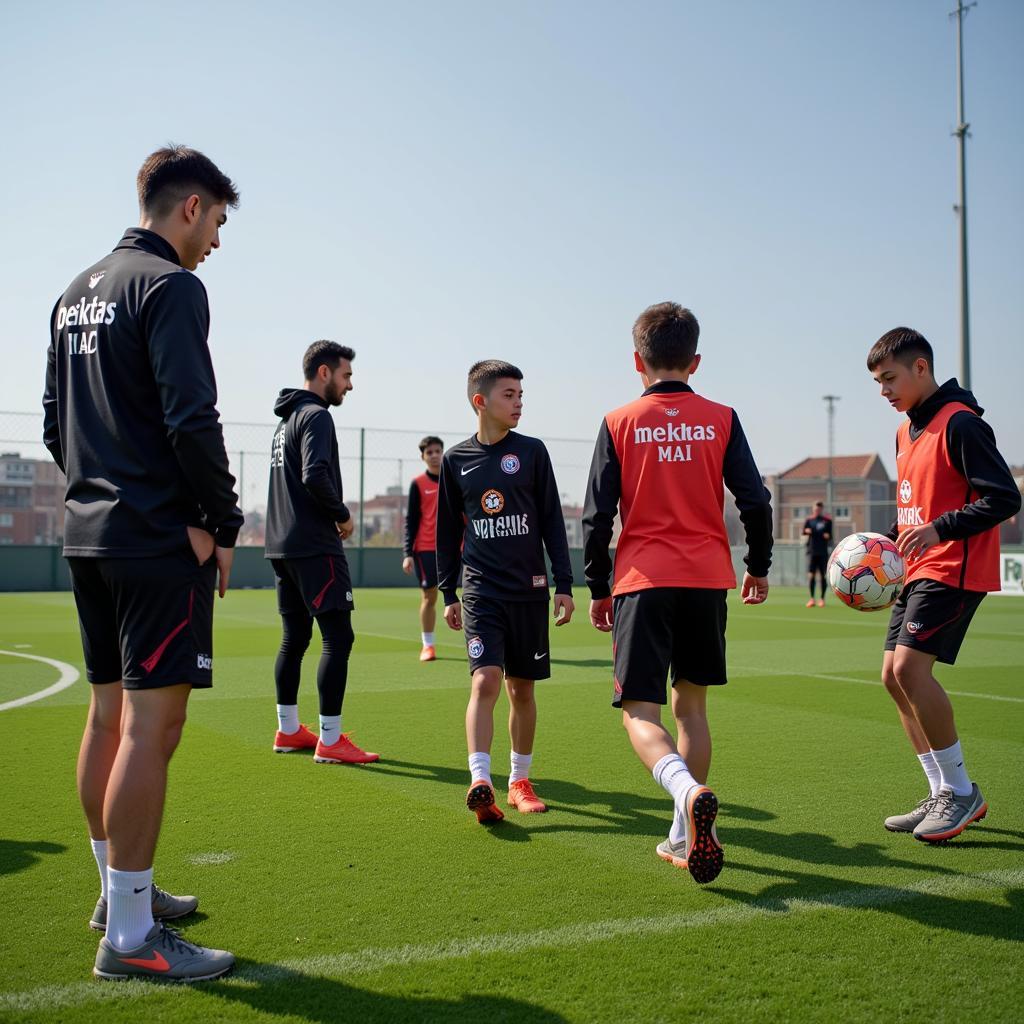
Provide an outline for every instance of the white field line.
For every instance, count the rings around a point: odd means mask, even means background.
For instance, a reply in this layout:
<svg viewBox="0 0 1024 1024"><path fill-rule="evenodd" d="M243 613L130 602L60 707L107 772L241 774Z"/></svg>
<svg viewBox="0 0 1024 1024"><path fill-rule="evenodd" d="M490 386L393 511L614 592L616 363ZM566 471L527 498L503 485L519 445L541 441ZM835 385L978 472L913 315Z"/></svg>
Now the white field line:
<svg viewBox="0 0 1024 1024"><path fill-rule="evenodd" d="M59 670L60 676L56 683L40 691L0 704L0 711L22 706L42 699L57 693L69 687L79 679L80 673L74 666L57 660L25 653L21 651L0 650L0 655L4 655L23 658L47 664Z"/></svg>
<svg viewBox="0 0 1024 1024"><path fill-rule="evenodd" d="M882 908L931 896L954 898L1024 884L1024 870L1017 869L926 879L904 887L867 887L840 889L811 898L770 899L687 913L580 923L522 933L503 933L415 945L386 948L368 948L350 953L330 954L245 968L219 985L241 987L302 982L296 975L315 975L346 980L357 975L427 963L437 963L487 955L518 955L530 950L575 948L581 945L634 936L666 935L693 928L709 928L744 923L759 918L775 918L819 911ZM110 1000L138 1000L155 994L181 995L188 987L131 982L116 984L96 981L44 986L19 992L0 993L0 1011L41 1012Z"/></svg>

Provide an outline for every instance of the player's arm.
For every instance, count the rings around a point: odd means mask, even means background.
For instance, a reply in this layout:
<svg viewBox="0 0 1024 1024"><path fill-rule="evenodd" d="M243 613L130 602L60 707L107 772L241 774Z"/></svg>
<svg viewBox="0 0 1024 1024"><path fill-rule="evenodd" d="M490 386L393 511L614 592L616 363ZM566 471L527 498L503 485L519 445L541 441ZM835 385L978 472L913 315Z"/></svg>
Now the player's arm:
<svg viewBox="0 0 1024 1024"><path fill-rule="evenodd" d="M447 455L443 458L440 478L435 533L435 542L438 576L438 587L442 594L445 607L445 618L451 628L461 629L461 609L457 595L462 560L461 555L465 529L462 505L462 495L456 474Z"/></svg>
<svg viewBox="0 0 1024 1024"><path fill-rule="evenodd" d="M51 317L51 338L48 350L44 390L42 403L44 412L43 433L44 444L61 471L65 473L65 461L59 431L58 402L56 388L56 344L53 333Z"/></svg>
<svg viewBox="0 0 1024 1024"><path fill-rule="evenodd" d="M542 537L551 564L555 587L554 605L553 609L556 625L563 625L569 622L574 611L572 592L573 579L565 523L558 490L549 454L545 446L540 444L535 467L535 485L542 518Z"/></svg>
<svg viewBox="0 0 1024 1024"><path fill-rule="evenodd" d="M298 426L300 433L301 479L304 487L319 507L336 524L348 524L352 516L338 491L333 478L334 428L329 411L320 407L311 412L304 412Z"/></svg>
<svg viewBox="0 0 1024 1024"><path fill-rule="evenodd" d="M612 565L609 549L621 493L621 466L607 422L603 419L596 442L586 489L582 523L584 547L585 581L591 593L590 619L595 628L607 632L612 628L612 607L610 581Z"/></svg>
<svg viewBox="0 0 1024 1024"><path fill-rule="evenodd" d="M420 490L414 480L410 486L405 524L403 548L403 570L408 574L412 572L412 567L413 544L419 528L421 519L421 505Z"/></svg>
<svg viewBox="0 0 1024 1024"><path fill-rule="evenodd" d="M741 589L744 603L760 603L767 597L768 585L767 577L770 568L773 543L771 499L754 460L737 414L733 410L729 438L723 460L723 481L734 497L745 532L747 551L744 560L747 567Z"/></svg>
<svg viewBox="0 0 1024 1024"><path fill-rule="evenodd" d="M802 532L804 536L810 536L812 532L810 524L810 520L805 520Z"/></svg>

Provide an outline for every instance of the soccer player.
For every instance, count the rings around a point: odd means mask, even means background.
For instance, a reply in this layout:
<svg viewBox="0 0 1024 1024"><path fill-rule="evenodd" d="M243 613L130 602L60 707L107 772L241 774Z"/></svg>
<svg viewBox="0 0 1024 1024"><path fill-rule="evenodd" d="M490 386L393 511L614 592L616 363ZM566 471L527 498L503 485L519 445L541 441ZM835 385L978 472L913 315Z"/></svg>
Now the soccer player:
<svg viewBox="0 0 1024 1024"><path fill-rule="evenodd" d="M639 758L673 799L674 815L668 838L657 846L658 856L705 884L720 873L724 855L716 833L717 797L706 784L711 760L711 738L706 713L707 688L727 682L725 650L726 593L737 585L723 515L723 484L734 494L748 544L742 588L743 603L760 604L767 598L772 539L770 500L735 411L696 394L687 382L701 362L696 352L700 327L692 312L670 301L647 308L633 325L634 363L646 389L640 398L608 414L600 427L588 483L583 521L586 580L591 592L590 619L597 630L613 632L614 688L612 706L622 709L624 727ZM669 672L677 737L673 738L660 721ZM614 586L608 587L612 566L608 551L617 511L622 526L614 561Z"/></svg>
<svg viewBox="0 0 1024 1024"><path fill-rule="evenodd" d="M272 749L279 754L313 749L316 763L360 764L378 761L380 755L361 750L341 730L343 702L347 684L349 655L355 640L350 616L354 606L349 570L342 544L354 531L353 517L344 503L336 433L330 409L341 405L352 385L352 348L325 339L309 345L303 357L304 387L281 389L273 410L282 419L273 436L266 527L265 555L273 564L283 636L275 664L278 728ZM303 657L311 640L314 618L323 639L317 677L319 700L319 737L299 722L297 703Z"/></svg>
<svg viewBox="0 0 1024 1024"><path fill-rule="evenodd" d="M808 579L810 595L805 607L823 607L825 603L827 563L830 543L832 539L832 519L825 515L823 502L819 501L814 504L814 516L804 520L803 535L807 537L807 555ZM815 602L815 584L816 574L820 581L820 598Z"/></svg>
<svg viewBox="0 0 1024 1024"><path fill-rule="evenodd" d="M93 974L104 979L143 977L196 981L223 976L234 964L233 954L188 943L161 922L194 912L197 899L171 896L153 884L153 863L162 818L169 762L179 742L191 689L212 686L213 589L224 597L229 581L236 538L242 522L216 407L217 391L208 344L209 312L206 290L193 272L220 244L220 230L239 197L234 184L202 153L176 145L158 150L146 159L137 176L141 226L127 230L113 251L75 277L53 309L44 398L44 443L67 478L64 553L69 565L91 698L77 769L78 789L100 875L102 891L89 925L105 934L99 943Z"/></svg>
<svg viewBox="0 0 1024 1024"><path fill-rule="evenodd" d="M403 550L403 570L408 576L415 570L422 592L420 607L420 616L422 648L419 657L422 663L436 660L435 637L437 590L437 570L435 546L436 517L441 464L444 448L442 439L433 435L422 438L418 446L427 470L412 481L409 492Z"/></svg>
<svg viewBox="0 0 1024 1024"><path fill-rule="evenodd" d="M540 440L516 433L523 405L522 372L512 364L497 360L476 362L469 370L467 394L478 421L477 433L448 450L443 456L436 533L439 586L445 603L444 616L449 628L465 631L472 688L465 717L471 784L465 801L481 823L499 822L504 816L496 802L491 775L490 749L493 737L493 715L503 678L510 702L511 770L507 804L525 814L547 810L529 779L536 725L535 681L550 677L548 616L549 586L544 548L550 557L555 586L553 611L556 627L569 623L574 609L568 544L559 496L548 452ZM462 568L463 602L456 597Z"/></svg>
<svg viewBox="0 0 1024 1024"><path fill-rule="evenodd" d="M939 386L934 377L932 347L919 332L900 326L884 334L869 351L867 365L885 398L895 410L908 414L896 432L897 518L889 533L906 561L905 585L892 611L883 657L882 680L897 706L900 720L928 780L931 792L911 812L886 818L885 828L928 842L942 842L956 836L987 813L987 804L967 771L949 697L932 673L935 660L953 665L971 621L986 592L999 590L999 524L1020 510L1020 495L975 397L952 379Z"/></svg>

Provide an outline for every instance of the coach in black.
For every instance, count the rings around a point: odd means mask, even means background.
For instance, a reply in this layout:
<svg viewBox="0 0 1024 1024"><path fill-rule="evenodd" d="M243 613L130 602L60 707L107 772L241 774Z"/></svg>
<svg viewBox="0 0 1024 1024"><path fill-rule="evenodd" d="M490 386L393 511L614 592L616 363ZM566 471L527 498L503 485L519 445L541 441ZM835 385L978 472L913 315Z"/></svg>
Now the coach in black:
<svg viewBox="0 0 1024 1024"><path fill-rule="evenodd" d="M379 760L379 755L361 750L341 731L342 706L347 683L348 661L354 640L351 618L353 606L352 584L342 542L355 530L352 516L344 503L336 433L330 408L341 405L352 386L352 348L322 339L309 346L303 358L304 385L298 389L282 389L273 408L281 420L272 440L265 555L274 567L283 635L275 666L278 725L273 748L278 754L313 749L315 762L361 764ZM299 722L297 702L303 656L310 642L314 617L322 635L322 652L317 675L320 710L320 738Z"/></svg>
<svg viewBox="0 0 1024 1024"><path fill-rule="evenodd" d="M153 885L153 860L162 817L168 764L179 740L192 687L211 687L213 593L218 572L221 598L228 584L237 533L242 522L216 407L216 386L208 345L209 312L205 288L192 272L217 247L227 208L237 206L239 196L232 182L204 155L183 146L153 152L138 173L141 226L127 230L114 251L76 277L53 308L44 400L44 442L67 478L64 556L68 558L91 691L90 709L78 761L78 785L103 889L90 925L104 931L93 972L100 978L154 977L193 981L217 977L231 970L233 955L187 943L160 922L195 911L195 897L173 897Z"/></svg>
<svg viewBox="0 0 1024 1024"><path fill-rule="evenodd" d="M803 535L807 537L807 567L810 596L806 607L815 607L815 575L820 578L820 598L816 601L819 607L824 606L827 580L827 566L829 550L833 535L832 519L824 513L824 503L819 501L814 504L814 516L805 520L803 527Z"/></svg>

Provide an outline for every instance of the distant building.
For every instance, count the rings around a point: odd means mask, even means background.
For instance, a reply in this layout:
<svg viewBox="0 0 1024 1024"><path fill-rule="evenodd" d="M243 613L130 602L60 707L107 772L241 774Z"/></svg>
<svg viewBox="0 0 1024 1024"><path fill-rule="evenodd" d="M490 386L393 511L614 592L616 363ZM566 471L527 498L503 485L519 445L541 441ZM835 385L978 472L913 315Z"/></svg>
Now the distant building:
<svg viewBox="0 0 1024 1024"><path fill-rule="evenodd" d="M859 531L886 533L895 519L895 483L891 481L878 454L834 456L832 460L833 508L825 507L825 512L834 519L834 539ZM802 541L803 522L813 514L813 505L818 501L827 502L827 490L829 461L827 457L809 457L774 478L773 499L776 538L785 541Z"/></svg>
<svg viewBox="0 0 1024 1024"><path fill-rule="evenodd" d="M53 461L25 458L16 452L0 453L0 544L56 544L63 540L65 478Z"/></svg>

